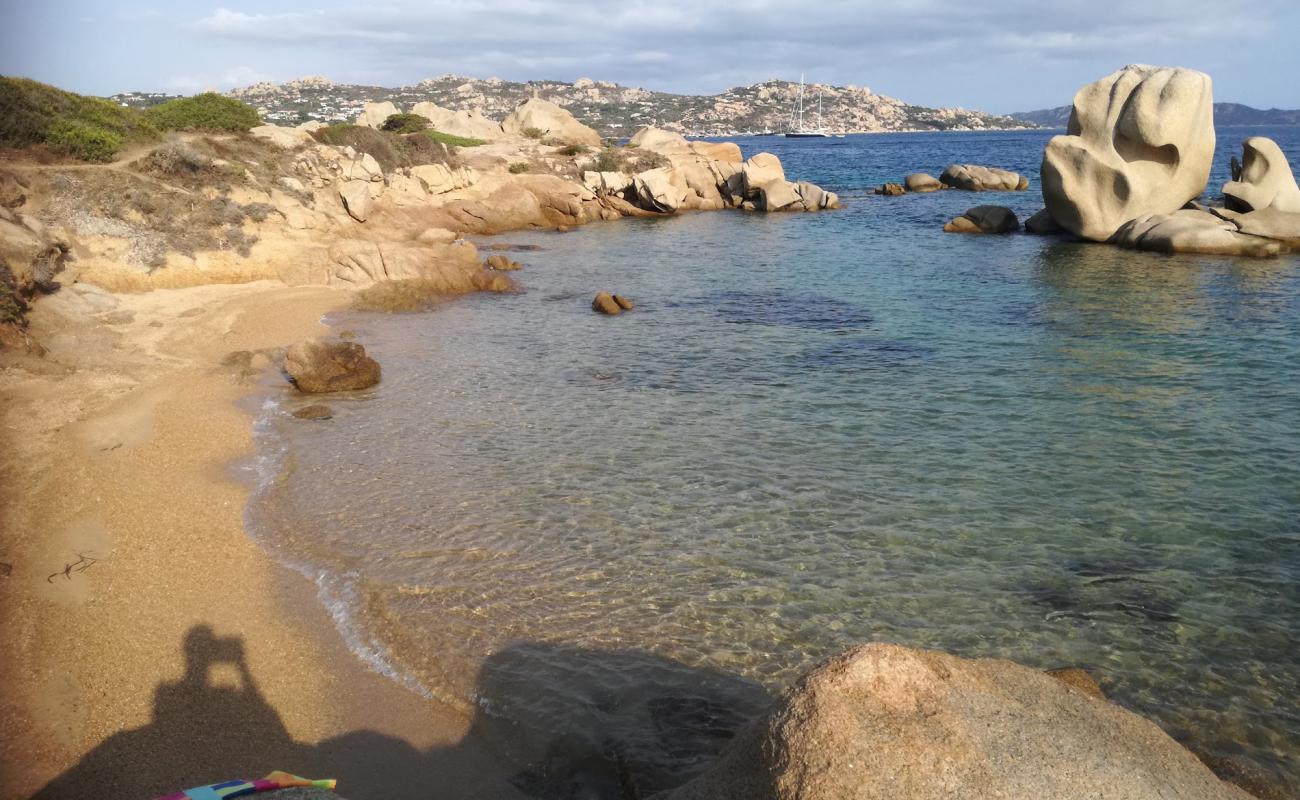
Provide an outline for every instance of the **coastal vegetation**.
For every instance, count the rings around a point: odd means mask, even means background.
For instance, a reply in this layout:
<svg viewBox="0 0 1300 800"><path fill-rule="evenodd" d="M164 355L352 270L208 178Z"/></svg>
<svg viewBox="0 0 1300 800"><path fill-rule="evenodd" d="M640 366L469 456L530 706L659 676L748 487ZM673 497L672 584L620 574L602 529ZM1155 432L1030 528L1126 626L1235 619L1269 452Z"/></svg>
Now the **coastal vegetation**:
<svg viewBox="0 0 1300 800"><path fill-rule="evenodd" d="M316 131L312 136L322 143L338 147L350 146L359 152L371 155L385 171L427 164L448 164L453 160L447 147L427 130L414 133L401 133L352 124L340 124L325 127Z"/></svg>
<svg viewBox="0 0 1300 800"><path fill-rule="evenodd" d="M158 137L158 129L142 112L121 106L105 99L83 96L28 79L16 77L0 77L0 146L8 148L46 147L52 155L90 162L107 162L128 143L153 141Z"/></svg>
<svg viewBox="0 0 1300 800"><path fill-rule="evenodd" d="M144 110L126 107L105 99L80 95L24 78L0 77L0 146L12 148L44 147L52 156L94 163L109 163L125 147L157 141L166 131L246 131L259 123L257 111L241 101L213 93L175 99Z"/></svg>
<svg viewBox="0 0 1300 800"><path fill-rule="evenodd" d="M410 113L397 113L389 116L381 126L381 130L392 133L402 134L417 133L425 130L429 127L430 121L421 115Z"/></svg>
<svg viewBox="0 0 1300 800"><path fill-rule="evenodd" d="M423 135L432 140L450 147L476 147L486 144L486 141L482 139L455 135L436 130L424 130Z"/></svg>
<svg viewBox="0 0 1300 800"><path fill-rule="evenodd" d="M260 123L256 110L241 101L215 93L209 92L187 97L179 98L151 107L142 112L144 118L160 131L244 132Z"/></svg>

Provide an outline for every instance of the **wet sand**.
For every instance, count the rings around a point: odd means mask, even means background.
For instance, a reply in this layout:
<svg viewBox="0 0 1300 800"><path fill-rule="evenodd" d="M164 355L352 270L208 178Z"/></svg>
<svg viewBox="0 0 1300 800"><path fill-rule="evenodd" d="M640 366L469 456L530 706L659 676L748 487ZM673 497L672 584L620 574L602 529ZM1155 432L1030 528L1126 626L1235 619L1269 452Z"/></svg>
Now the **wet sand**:
<svg viewBox="0 0 1300 800"><path fill-rule="evenodd" d="M347 649L306 578L275 563L243 532L242 515L249 489L236 480L229 465L250 452L252 419L236 402L250 392L252 372L219 366L228 352L281 346L324 331L321 315L348 302L344 292L261 283L118 295L119 306L107 314L88 316L84 298L67 288L35 305L33 332L51 351L45 360L9 361L0 373L0 624L5 639L0 655L0 797L150 797L189 786L283 769L315 777L336 777L345 797L509 797L515 793L466 718L370 672Z"/></svg>

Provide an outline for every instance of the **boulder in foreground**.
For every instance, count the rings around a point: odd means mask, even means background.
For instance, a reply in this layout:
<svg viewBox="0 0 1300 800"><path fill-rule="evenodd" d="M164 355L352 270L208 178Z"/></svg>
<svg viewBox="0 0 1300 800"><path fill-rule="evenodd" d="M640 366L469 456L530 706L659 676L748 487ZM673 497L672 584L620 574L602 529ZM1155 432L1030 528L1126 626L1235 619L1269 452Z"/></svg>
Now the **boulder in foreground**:
<svg viewBox="0 0 1300 800"><path fill-rule="evenodd" d="M1207 183L1215 146L1210 76L1195 70L1131 65L1083 88L1076 94L1066 135L1053 137L1046 147L1041 168L1043 198L1050 215L1067 230L1088 240L1107 241L1123 224L1148 214L1171 214L1202 193Z"/></svg>
<svg viewBox="0 0 1300 800"><path fill-rule="evenodd" d="M381 371L379 364L366 354L365 348L359 343L321 337L307 340L294 345L286 351L284 369L292 383L301 391L311 393L321 393L364 389L379 383Z"/></svg>
<svg viewBox="0 0 1300 800"><path fill-rule="evenodd" d="M1031 798L1043 800L1178 798L1182 800L1250 800L1248 794L1219 780L1206 766L1153 723L1044 673L1001 659L962 659L945 653L871 643L850 650L812 670L790 689L769 715L740 734L711 769L682 787L654 796L658 800L947 800L951 798Z"/></svg>

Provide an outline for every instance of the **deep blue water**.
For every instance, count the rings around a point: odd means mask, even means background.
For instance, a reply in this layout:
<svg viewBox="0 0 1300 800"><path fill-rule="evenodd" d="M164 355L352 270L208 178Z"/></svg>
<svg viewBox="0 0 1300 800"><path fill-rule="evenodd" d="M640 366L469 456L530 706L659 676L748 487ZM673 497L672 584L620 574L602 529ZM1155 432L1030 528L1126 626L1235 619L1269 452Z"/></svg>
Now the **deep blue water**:
<svg viewBox="0 0 1300 800"><path fill-rule="evenodd" d="M337 402L334 421L307 425L273 409L264 422L263 450L280 458L282 477L259 495L249 519L278 552L316 574L358 651L430 694L478 711L536 720L606 746L611 737L651 748L630 708L654 693L753 712L762 690L776 691L813 662L855 642L882 640L1092 671L1112 699L1157 721L1175 736L1300 781L1300 260L1150 255L1032 236L977 237L942 234L943 222L977 203L1007 204L1024 218L1040 208L1038 165L1046 132L869 135L827 140L739 139L747 155L766 149L781 156L788 174L838 191L845 208L824 214L758 215L728 212L592 225L567 234L529 233L499 237L522 245L521 294L461 299L430 313L345 319L385 367L376 391ZM1030 176L1028 193L869 196L869 187L955 162L1002 166ZM1300 164L1300 129L1223 129L1208 198L1212 200L1243 137L1270 134ZM633 297L637 309L614 319L590 313L590 296L603 288Z"/></svg>

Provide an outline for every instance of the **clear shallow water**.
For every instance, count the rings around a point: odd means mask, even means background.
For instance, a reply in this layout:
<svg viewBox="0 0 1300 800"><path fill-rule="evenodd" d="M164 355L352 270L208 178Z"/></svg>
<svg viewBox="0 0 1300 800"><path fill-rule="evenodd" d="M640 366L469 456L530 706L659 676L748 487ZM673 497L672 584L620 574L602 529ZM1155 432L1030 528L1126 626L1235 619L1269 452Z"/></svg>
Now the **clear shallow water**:
<svg viewBox="0 0 1300 800"><path fill-rule="evenodd" d="M1300 261L1157 256L1037 238L945 236L941 223L977 203L1008 204L1024 217L1041 207L1036 173L1045 133L858 136L839 141L741 140L746 153L773 150L792 174L840 191L847 208L821 215L701 214L499 238L544 249L519 252L521 295L467 298L426 314L348 318L386 372L375 391L335 402L332 422L306 424L272 408L262 421L262 452L278 471L250 506L249 523L275 551L317 575L359 652L434 696L565 739L514 748L521 761L587 749L643 760L661 785L695 770L734 727L809 664L853 643L877 639L1093 671L1111 697L1213 752L1241 756L1300 781ZM1000 165L1031 175L1029 193L874 198L864 188L955 161ZM1212 188L1226 180L1227 159L1246 135L1269 134L1300 164L1300 130L1225 129ZM590 296L601 288L632 296L637 310L616 319L590 313Z"/></svg>

